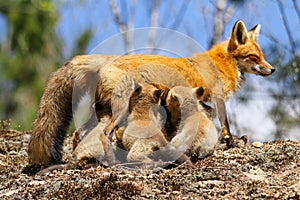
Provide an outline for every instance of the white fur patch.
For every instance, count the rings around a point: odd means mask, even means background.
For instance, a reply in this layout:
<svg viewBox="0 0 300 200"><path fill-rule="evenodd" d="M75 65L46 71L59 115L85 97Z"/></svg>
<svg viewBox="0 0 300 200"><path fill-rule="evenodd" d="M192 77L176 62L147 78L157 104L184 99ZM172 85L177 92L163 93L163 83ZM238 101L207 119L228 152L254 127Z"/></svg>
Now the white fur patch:
<svg viewBox="0 0 300 200"><path fill-rule="evenodd" d="M262 71L260 69L260 66L256 64L254 67L254 69L258 71L258 72Z"/></svg>
<svg viewBox="0 0 300 200"><path fill-rule="evenodd" d="M82 96L78 104L76 109L74 110L73 111L73 116L76 128L82 127L84 123L86 123L91 115L92 110L90 109L92 104L93 99L91 97L87 91L86 94Z"/></svg>
<svg viewBox="0 0 300 200"><path fill-rule="evenodd" d="M237 76L238 74L237 81L236 90L238 90L244 85L245 81L245 77L244 73L243 73L239 70L238 71L238 72ZM234 91L231 92L234 93Z"/></svg>
<svg viewBox="0 0 300 200"><path fill-rule="evenodd" d="M214 148L217 142L218 138L218 132L216 128L213 123L211 123L208 128L206 132L206 135L202 145L201 151L206 153L211 152Z"/></svg>
<svg viewBox="0 0 300 200"><path fill-rule="evenodd" d="M237 87L240 88L241 88L241 85L240 85L242 81L242 72L241 74L240 70L238 70L238 80Z"/></svg>

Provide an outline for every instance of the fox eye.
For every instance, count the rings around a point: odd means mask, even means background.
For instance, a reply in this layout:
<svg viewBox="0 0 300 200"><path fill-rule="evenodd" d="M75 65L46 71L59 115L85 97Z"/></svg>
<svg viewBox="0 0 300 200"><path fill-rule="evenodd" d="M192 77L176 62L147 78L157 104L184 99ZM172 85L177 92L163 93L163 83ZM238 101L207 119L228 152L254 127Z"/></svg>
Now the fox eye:
<svg viewBox="0 0 300 200"><path fill-rule="evenodd" d="M255 62L260 59L259 58L258 56L253 54L250 54L246 57Z"/></svg>

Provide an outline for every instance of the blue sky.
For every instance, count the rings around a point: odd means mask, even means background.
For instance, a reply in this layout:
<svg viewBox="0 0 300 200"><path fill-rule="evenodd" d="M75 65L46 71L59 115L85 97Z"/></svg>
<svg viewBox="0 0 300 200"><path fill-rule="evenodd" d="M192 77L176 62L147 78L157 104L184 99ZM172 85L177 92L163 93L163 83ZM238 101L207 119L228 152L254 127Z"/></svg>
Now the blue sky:
<svg viewBox="0 0 300 200"><path fill-rule="evenodd" d="M107 1L86 0L78 4L77 1L64 1L59 4L61 16L59 23L57 27L57 31L65 41L67 54L73 46L75 39L79 36L82 31L89 27L93 27L94 32L94 36L88 48L87 53L91 50L98 44L112 35L119 33L118 29L113 22L113 18ZM242 19L249 29L258 23L262 24L262 33L259 41L262 47L267 47L272 43L267 36L272 34L283 46L288 43L288 39L285 28L284 28L278 6L276 1L270 0L264 1L255 0L246 2L243 7L238 8L232 18L227 24L224 39L229 36L232 26L237 19ZM201 1L191 0L183 18L178 20L181 20L180 26L175 28L178 31L184 33L196 40L203 48L207 49L208 40L212 32L212 26L209 25L209 20L212 20L213 16L210 12L212 7L211 1ZM182 5L183 1L179 1L163 0L159 12L158 27L170 28L175 21L173 13L178 12L178 8ZM289 23L295 39L300 42L300 22L293 8L292 1L284 1L285 9ZM147 9L143 3L148 1L142 0L137 2L134 18L134 28L149 27L149 18ZM128 7L122 11L124 20L130 13L130 6L126 6ZM120 3L120 8L125 8Z"/></svg>
<svg viewBox="0 0 300 200"><path fill-rule="evenodd" d="M87 50L87 53L101 42L113 35L120 32L113 22L113 18L110 9L108 1L88 0L54 0L55 4L60 14L60 18L56 30L58 34L62 37L65 44L65 53L67 57L70 53L75 41L85 29L92 27L94 32L94 36ZM179 8L185 1L163 0L159 9L158 26L166 28L172 28L172 24L177 20L181 21L180 26L176 27L176 31L186 34L196 40L203 48L207 49L208 39L211 35L212 29L208 21L213 20L212 7L212 2L216 1L204 1L190 0L183 18L175 19L174 13L178 12ZM232 26L237 19L242 19L246 24L248 28L260 23L262 26L262 33L259 41L262 47L267 47L272 43L267 36L271 34L284 46L288 49L288 39L287 34L282 22L282 16L280 15L279 8L276 0L254 0L245 2L244 6L238 8L229 22L226 27L224 40L229 36ZM134 28L149 27L149 17L147 7L150 1L144 0L138 0L136 5L134 17ZM300 24L299 19L294 9L292 1L283 1L285 6L285 10L294 39L299 43L300 41ZM0 14L0 41L5 40L6 34L6 21ZM125 6L119 3L119 7L123 8L122 13L122 18L128 19L132 10L129 3Z"/></svg>

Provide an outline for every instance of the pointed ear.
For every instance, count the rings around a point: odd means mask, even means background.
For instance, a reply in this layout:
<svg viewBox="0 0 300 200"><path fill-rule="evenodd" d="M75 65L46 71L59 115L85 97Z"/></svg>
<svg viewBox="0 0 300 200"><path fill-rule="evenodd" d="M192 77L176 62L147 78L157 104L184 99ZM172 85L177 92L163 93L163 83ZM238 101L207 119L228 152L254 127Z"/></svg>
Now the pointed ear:
<svg viewBox="0 0 300 200"><path fill-rule="evenodd" d="M170 90L171 89L161 84L157 83L149 83L154 86L159 90L156 90L156 94L158 95L160 93L159 97L163 100L166 100L168 94Z"/></svg>
<svg viewBox="0 0 300 200"><path fill-rule="evenodd" d="M243 21L240 20L236 22L232 30L231 35L229 40L228 49L229 51L233 51L234 50L240 45L242 45L246 43L248 39L249 39L247 30Z"/></svg>
<svg viewBox="0 0 300 200"><path fill-rule="evenodd" d="M201 99L201 98L203 95L205 91L205 88L200 86L200 87L193 88L193 91L197 98L197 99Z"/></svg>
<svg viewBox="0 0 300 200"><path fill-rule="evenodd" d="M170 94L170 99L172 103L177 102L178 102L178 97L174 94Z"/></svg>
<svg viewBox="0 0 300 200"><path fill-rule="evenodd" d="M251 29L248 33L249 38L255 41L257 41L259 37L261 26L262 25L258 24L256 26Z"/></svg>
<svg viewBox="0 0 300 200"><path fill-rule="evenodd" d="M159 89L155 90L153 94L156 101L159 102L160 99L163 93L163 89Z"/></svg>
<svg viewBox="0 0 300 200"><path fill-rule="evenodd" d="M142 90L142 86L138 83L134 83L132 95L135 94L136 95L140 94L140 93Z"/></svg>
<svg viewBox="0 0 300 200"><path fill-rule="evenodd" d="M111 132L115 127L121 125L125 123L130 112L130 101L133 97L138 95L142 90L142 86L131 79L127 79L123 85L121 85L126 87L117 88L117 90L122 90L115 93L113 93L111 99L111 107L112 115L110 124L109 124L105 130L107 134L108 133Z"/></svg>
<svg viewBox="0 0 300 200"><path fill-rule="evenodd" d="M130 113L131 113L133 108L136 103L137 100L139 96L142 92L143 88L143 86L138 83L136 83L135 82L134 87L130 96L126 97L126 102L123 103L123 105L120 106L122 109L128 111ZM121 106L122 106L124 107L122 108Z"/></svg>

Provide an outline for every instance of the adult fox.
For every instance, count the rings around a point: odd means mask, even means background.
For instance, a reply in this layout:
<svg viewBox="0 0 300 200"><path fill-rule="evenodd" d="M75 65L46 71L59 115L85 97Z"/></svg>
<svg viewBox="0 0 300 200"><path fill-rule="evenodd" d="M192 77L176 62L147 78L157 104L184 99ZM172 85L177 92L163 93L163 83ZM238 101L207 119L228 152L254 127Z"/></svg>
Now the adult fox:
<svg viewBox="0 0 300 200"><path fill-rule="evenodd" d="M243 22L239 20L235 24L232 30L230 39L214 46L209 50L205 52L196 54L191 57L185 58L172 58L155 55L126 55L122 56L90 55L77 56L56 71L49 79L40 102L38 114L34 124L32 135L29 144L29 164L33 166L39 165L45 166L61 162L62 154L61 154L63 142L72 116L72 107L77 106L72 101L75 84L77 89L84 92L85 90L96 91L95 100L98 109L102 111L98 118L100 118L105 115L111 115L110 98L115 86L120 78L131 71L137 70L136 76L137 82L155 82L163 84L170 88L179 85L195 87L203 85L206 89L204 95L206 100L211 100L215 103L217 112L221 125L223 135L230 146L234 146L234 142L231 135L229 128L225 106L225 101L237 91L238 91L245 81L244 73L250 73L262 76L268 76L276 70L266 61L257 41L261 25L257 25L248 32ZM173 73L169 73L170 69L164 72L164 68L172 69ZM148 66L141 69L144 64Z"/></svg>

